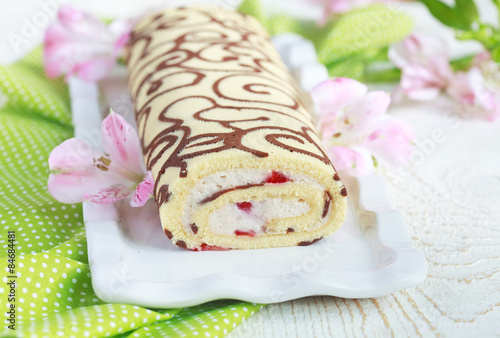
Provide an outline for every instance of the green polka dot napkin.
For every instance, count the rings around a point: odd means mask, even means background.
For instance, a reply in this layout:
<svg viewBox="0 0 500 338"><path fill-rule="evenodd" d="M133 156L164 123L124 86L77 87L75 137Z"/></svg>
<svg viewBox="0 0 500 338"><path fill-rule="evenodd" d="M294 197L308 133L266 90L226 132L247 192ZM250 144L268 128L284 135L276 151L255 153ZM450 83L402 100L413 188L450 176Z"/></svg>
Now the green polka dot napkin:
<svg viewBox="0 0 500 338"><path fill-rule="evenodd" d="M41 50L36 50L21 61L8 67L0 67L0 263L3 272L0 284L0 306L5 318L1 337L195 337L222 337L263 306L237 301L219 301L182 309L150 309L124 304L106 304L97 298L92 288L81 205L66 205L56 202L49 194L46 188L48 173L48 157L51 150L65 139L72 137L71 115L67 89L63 82L46 79L41 62Z"/></svg>

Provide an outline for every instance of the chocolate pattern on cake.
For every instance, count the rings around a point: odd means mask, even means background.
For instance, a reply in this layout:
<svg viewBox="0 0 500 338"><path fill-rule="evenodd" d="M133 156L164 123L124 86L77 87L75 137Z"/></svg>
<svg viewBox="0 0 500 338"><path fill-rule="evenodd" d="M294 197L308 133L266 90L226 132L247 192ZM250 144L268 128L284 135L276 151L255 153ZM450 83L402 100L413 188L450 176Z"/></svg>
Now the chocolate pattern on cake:
<svg viewBox="0 0 500 338"><path fill-rule="evenodd" d="M226 19L207 9L188 9L160 14L153 17L134 31L129 44L128 62L132 87L134 106L147 168L162 165L156 178L155 191L159 204L169 201L168 185L158 186L162 176L168 168L179 168L179 177L186 177L189 169L186 160L210 153L238 149L261 158L269 156L269 152L244 141L246 135L265 131L264 139L269 143L283 149L313 157L329 165L330 161L322 149L309 114L295 84L276 52L268 49L269 39L267 34L245 28L244 24ZM204 109L185 112L198 123L206 123L211 131L215 123L220 131L194 134L192 128L181 118L168 114L180 105L187 107L191 101L203 104ZM149 124L164 124L164 130L151 139L146 139L144 131ZM152 104L172 91L183 92L174 99L167 99L161 111ZM299 121L302 128L286 128L289 120ZM256 20L248 16L238 13L238 18L244 22ZM242 86L236 90L240 95L230 95L228 88L234 91L234 86ZM155 49L160 45L165 52L156 56ZM221 111L227 112L229 119L220 119ZM176 78L182 74L184 83L177 83ZM205 95L207 86L211 87L212 95ZM327 197L325 205L326 210L330 202ZM130 57L132 48L137 55ZM242 118L234 119L240 113Z"/></svg>

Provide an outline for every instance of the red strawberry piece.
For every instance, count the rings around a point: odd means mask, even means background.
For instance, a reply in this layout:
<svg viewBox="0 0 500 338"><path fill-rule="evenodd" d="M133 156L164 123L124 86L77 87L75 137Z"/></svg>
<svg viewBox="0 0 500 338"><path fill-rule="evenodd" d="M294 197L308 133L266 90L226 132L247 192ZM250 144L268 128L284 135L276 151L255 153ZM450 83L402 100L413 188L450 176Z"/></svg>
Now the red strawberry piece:
<svg viewBox="0 0 500 338"><path fill-rule="evenodd" d="M236 236L244 236L255 237L255 231L251 230L249 231L235 230L235 232L234 232Z"/></svg>
<svg viewBox="0 0 500 338"><path fill-rule="evenodd" d="M272 174L266 178L266 183L276 184L289 182L291 180L281 172L276 171L272 171Z"/></svg>
<svg viewBox="0 0 500 338"><path fill-rule="evenodd" d="M249 213L252 207L252 203L250 202L246 202L240 202L236 203L237 207L241 210L247 212L245 213Z"/></svg>
<svg viewBox="0 0 500 338"><path fill-rule="evenodd" d="M194 251L227 251L232 250L228 248L224 248L217 246L209 245L205 243L204 243L199 247L191 250Z"/></svg>

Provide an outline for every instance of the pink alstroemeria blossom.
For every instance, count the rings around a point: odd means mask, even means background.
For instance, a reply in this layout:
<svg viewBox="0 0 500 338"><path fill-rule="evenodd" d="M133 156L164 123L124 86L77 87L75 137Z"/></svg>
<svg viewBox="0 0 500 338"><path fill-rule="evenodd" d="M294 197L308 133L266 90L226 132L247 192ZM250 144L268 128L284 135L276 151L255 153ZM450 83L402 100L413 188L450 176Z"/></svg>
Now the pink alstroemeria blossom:
<svg viewBox="0 0 500 338"><path fill-rule="evenodd" d="M483 118L489 121L495 121L500 115L500 73L498 64L491 59L488 52L483 52L476 57L472 66L467 72L457 72L454 76L447 90L448 95L458 103L465 106L466 110L471 112L471 115Z"/></svg>
<svg viewBox="0 0 500 338"><path fill-rule="evenodd" d="M107 26L101 21L89 14L66 5L59 9L56 21L46 29L44 40L44 63L47 76L52 77L57 77L64 74L68 76L75 75L85 81L95 82L107 76L111 71L121 51L129 39L132 25L124 20L116 20Z"/></svg>
<svg viewBox="0 0 500 338"><path fill-rule="evenodd" d="M374 158L395 166L406 163L412 153L415 134L412 128L406 123L386 114L390 101L390 96L382 91L375 91L369 92L365 85L355 80L344 78L335 78L323 82L314 88L311 93L318 115L318 122L322 141L333 163L338 170L353 176L361 176L372 172L375 168Z"/></svg>
<svg viewBox="0 0 500 338"><path fill-rule="evenodd" d="M418 34L412 34L401 42L390 47L388 55L390 60L401 70L401 79L399 87L395 90L395 97L399 97L406 96L411 99L418 100L431 100L436 98L444 88L448 85L453 73L449 63L446 45L442 40L437 38Z"/></svg>
<svg viewBox="0 0 500 338"><path fill-rule="evenodd" d="M153 194L153 188L154 184L152 175L149 171L145 173L142 167L142 156L139 139L135 130L122 116L111 111L109 115L103 120L101 127L101 141L104 152L97 150L84 141L74 138L69 139L53 149L49 157L49 165L50 173L48 181L48 190L53 197L63 203L75 203L87 200L100 204L109 204L132 195L130 202L131 206L138 207L144 205Z"/></svg>

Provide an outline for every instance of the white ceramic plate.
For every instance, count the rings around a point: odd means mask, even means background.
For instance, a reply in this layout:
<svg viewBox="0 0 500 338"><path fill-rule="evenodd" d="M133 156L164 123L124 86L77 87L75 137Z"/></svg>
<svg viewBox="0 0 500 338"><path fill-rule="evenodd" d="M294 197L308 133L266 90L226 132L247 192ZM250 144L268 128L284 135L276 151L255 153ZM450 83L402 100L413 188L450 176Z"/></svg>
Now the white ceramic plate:
<svg viewBox="0 0 500 338"><path fill-rule="evenodd" d="M421 283L426 278L427 264L424 257L413 245L401 213L392 206L384 180L376 174L360 179L343 180L349 192L347 218L341 229L332 236L310 246L272 249L193 252L175 247L163 233L155 203L151 201L143 208L133 209L126 204L103 206L84 202L84 218L87 236L89 260L95 293L104 301L128 303L151 307L178 307L194 305L217 299L236 299L260 303L274 303L314 295L328 295L349 298L362 298L383 296ZM113 77L101 83L101 88L75 79L69 79L76 136L98 146L99 129L103 111L111 107L133 123L133 115L126 85L126 73L120 68Z"/></svg>

